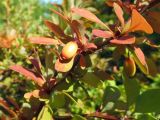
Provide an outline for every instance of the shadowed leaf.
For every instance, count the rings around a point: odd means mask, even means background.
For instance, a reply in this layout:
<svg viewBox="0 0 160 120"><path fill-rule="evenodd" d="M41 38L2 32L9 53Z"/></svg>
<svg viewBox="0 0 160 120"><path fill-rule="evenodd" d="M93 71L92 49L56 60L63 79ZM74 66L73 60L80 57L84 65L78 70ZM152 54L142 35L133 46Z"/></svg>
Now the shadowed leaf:
<svg viewBox="0 0 160 120"><path fill-rule="evenodd" d="M160 111L159 107L160 105L160 101L159 103L160 99L160 89L151 89L149 90L148 90L144 92L139 96L137 100L136 105L135 111L137 112L144 113L148 113L155 112L159 113Z"/></svg>
<svg viewBox="0 0 160 120"><path fill-rule="evenodd" d="M35 58L31 57L29 59L36 69L38 73L39 71L40 75L42 73L41 70L41 65L39 60Z"/></svg>
<svg viewBox="0 0 160 120"><path fill-rule="evenodd" d="M145 17L146 19L150 24L155 32L160 34L160 18L159 20L160 12L158 11L151 11L147 12L147 15Z"/></svg>

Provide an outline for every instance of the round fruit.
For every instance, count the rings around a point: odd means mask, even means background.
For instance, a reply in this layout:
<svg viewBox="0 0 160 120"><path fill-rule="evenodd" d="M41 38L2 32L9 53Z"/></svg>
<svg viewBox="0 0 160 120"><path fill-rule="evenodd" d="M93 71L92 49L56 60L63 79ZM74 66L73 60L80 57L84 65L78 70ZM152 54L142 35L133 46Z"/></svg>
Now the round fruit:
<svg viewBox="0 0 160 120"><path fill-rule="evenodd" d="M78 49L78 46L76 42L71 42L73 41L69 42L64 46L64 48L62 50L61 55L63 59L69 59L73 57L76 53Z"/></svg>
<svg viewBox="0 0 160 120"><path fill-rule="evenodd" d="M136 66L134 61L133 58L129 57L130 58L126 58L124 62L124 70L126 74L130 77L133 77L135 75L136 71Z"/></svg>

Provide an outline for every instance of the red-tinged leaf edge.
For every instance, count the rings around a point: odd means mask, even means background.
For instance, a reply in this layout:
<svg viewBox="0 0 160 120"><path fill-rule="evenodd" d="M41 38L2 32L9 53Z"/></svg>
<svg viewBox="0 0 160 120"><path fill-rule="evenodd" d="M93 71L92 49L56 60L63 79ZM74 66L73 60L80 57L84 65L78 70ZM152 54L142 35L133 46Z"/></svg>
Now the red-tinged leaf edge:
<svg viewBox="0 0 160 120"><path fill-rule="evenodd" d="M38 73L42 74L41 69L41 64L39 60L35 58L31 57L29 59L36 69Z"/></svg>
<svg viewBox="0 0 160 120"><path fill-rule="evenodd" d="M66 16L63 15L57 11L53 9L51 9L52 12L56 14L61 18L68 23L70 23L70 19Z"/></svg>
<svg viewBox="0 0 160 120"><path fill-rule="evenodd" d="M37 84L41 87L42 87L45 82L43 78L42 77L38 75L34 72L19 65L14 65L10 66L10 69L15 71L21 74L30 79L31 79Z"/></svg>
<svg viewBox="0 0 160 120"><path fill-rule="evenodd" d="M85 46L85 48L90 49L97 49L97 46L93 43L86 43Z"/></svg>
<svg viewBox="0 0 160 120"><path fill-rule="evenodd" d="M98 17L89 11L85 9L81 8L72 8L72 12L73 12L81 16L82 17L83 17L91 21L99 24L103 26L109 30L110 30L108 26L102 22L99 18L96 18Z"/></svg>
<svg viewBox="0 0 160 120"><path fill-rule="evenodd" d="M0 99L0 106L4 108L10 115L17 118L17 114L12 110L11 110L6 102L7 101L5 101L2 99Z"/></svg>
<svg viewBox="0 0 160 120"><path fill-rule="evenodd" d="M110 43L115 44L134 44L135 42L135 37L133 36L124 36L117 39L114 39L110 40Z"/></svg>
<svg viewBox="0 0 160 120"><path fill-rule="evenodd" d="M76 35L76 36L78 39L80 43L82 41L82 37L80 32L79 29L80 23L78 21L74 20L73 20L70 25L71 28Z"/></svg>
<svg viewBox="0 0 160 120"><path fill-rule="evenodd" d="M52 21L45 20L44 22L47 27L57 36L61 37L65 37L67 35L65 35L63 30L57 25L51 22Z"/></svg>
<svg viewBox="0 0 160 120"><path fill-rule="evenodd" d="M29 41L34 44L38 44L47 45L55 45L56 46L60 44L59 41L51 38L43 37L33 37L29 38Z"/></svg>
<svg viewBox="0 0 160 120"><path fill-rule="evenodd" d="M145 57L143 51L138 47L134 47L134 51L136 55L139 59L144 66L146 63Z"/></svg>
<svg viewBox="0 0 160 120"><path fill-rule="evenodd" d="M114 10L123 28L124 24L123 11L121 7L116 3L114 2L113 4Z"/></svg>
<svg viewBox="0 0 160 120"><path fill-rule="evenodd" d="M55 35L56 36L59 38L62 43L66 43L72 40L73 40L73 38L65 34L63 30L57 25L50 21L46 20L44 21L46 25Z"/></svg>
<svg viewBox="0 0 160 120"><path fill-rule="evenodd" d="M15 107L17 111L18 109L19 111L20 107L14 98L13 98L9 96L6 97L6 98L9 102L10 103L14 106L14 109Z"/></svg>
<svg viewBox="0 0 160 120"><path fill-rule="evenodd" d="M130 52L131 51L133 55L133 57L136 63L139 67L141 71L145 74L149 74L149 70L148 67L144 54L140 48L135 46L133 48L129 48Z"/></svg>
<svg viewBox="0 0 160 120"><path fill-rule="evenodd" d="M97 37L105 38L109 38L113 37L113 34L109 31L105 31L97 29L94 29L92 32L93 35Z"/></svg>

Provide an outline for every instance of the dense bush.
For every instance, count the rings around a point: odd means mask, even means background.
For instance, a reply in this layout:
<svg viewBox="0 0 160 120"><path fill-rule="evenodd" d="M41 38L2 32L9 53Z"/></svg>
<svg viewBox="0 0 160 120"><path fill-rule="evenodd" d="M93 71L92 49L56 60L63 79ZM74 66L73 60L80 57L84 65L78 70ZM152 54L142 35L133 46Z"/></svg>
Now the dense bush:
<svg viewBox="0 0 160 120"><path fill-rule="evenodd" d="M0 52L1 50L0 59L0 116L2 120L12 119L29 120L33 119L42 120L64 120L89 120L95 119L118 120L123 119L128 120L132 119L145 120L156 120L160 119L160 80L159 46L160 22L159 18L160 14L160 1L156 0L101 0L63 0L62 4L46 4L37 0L3 0L0 3L0 11L2 11L0 15Z"/></svg>

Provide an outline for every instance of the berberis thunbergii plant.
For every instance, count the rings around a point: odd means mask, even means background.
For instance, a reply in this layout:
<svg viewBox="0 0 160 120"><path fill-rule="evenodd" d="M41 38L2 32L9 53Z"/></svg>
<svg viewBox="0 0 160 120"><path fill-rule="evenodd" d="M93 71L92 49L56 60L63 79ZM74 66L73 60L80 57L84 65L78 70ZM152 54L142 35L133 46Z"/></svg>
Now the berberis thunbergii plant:
<svg viewBox="0 0 160 120"><path fill-rule="evenodd" d="M107 0L106 4L113 8L114 12L117 18L113 25L107 22L108 21L103 22L94 14L90 11L91 9L72 4L77 0L73 2L68 11L62 6L70 0L64 0L63 5L54 5L56 9L51 9L54 15L66 24L65 27L49 20L44 20L44 24L49 28L51 32L50 36L34 36L27 39L33 44L45 45L47 49L45 54L43 60L39 57L36 51L36 55L27 57L33 66L33 69L25 68L19 65L14 65L10 66L10 69L23 75L28 79L33 80L35 87L24 94L24 99L29 103L30 107L23 107L18 111L14 111L9 108L5 101L1 101L2 107L7 110L11 118L26 120L32 119L39 120L71 120L88 120L93 119L118 120L122 119L129 120L133 119L146 120L157 120L160 112L160 88L145 90L140 83L144 84L142 78L154 78L158 72L152 72L157 70L155 63L149 57L144 55L143 46L149 46L154 48L158 48L158 46L152 43L150 35L155 32L160 34L160 29L158 27L160 24L159 18L160 12L160 0ZM108 58L104 55L106 57L99 57L103 54L110 54L106 51L111 51L112 56Z"/></svg>

